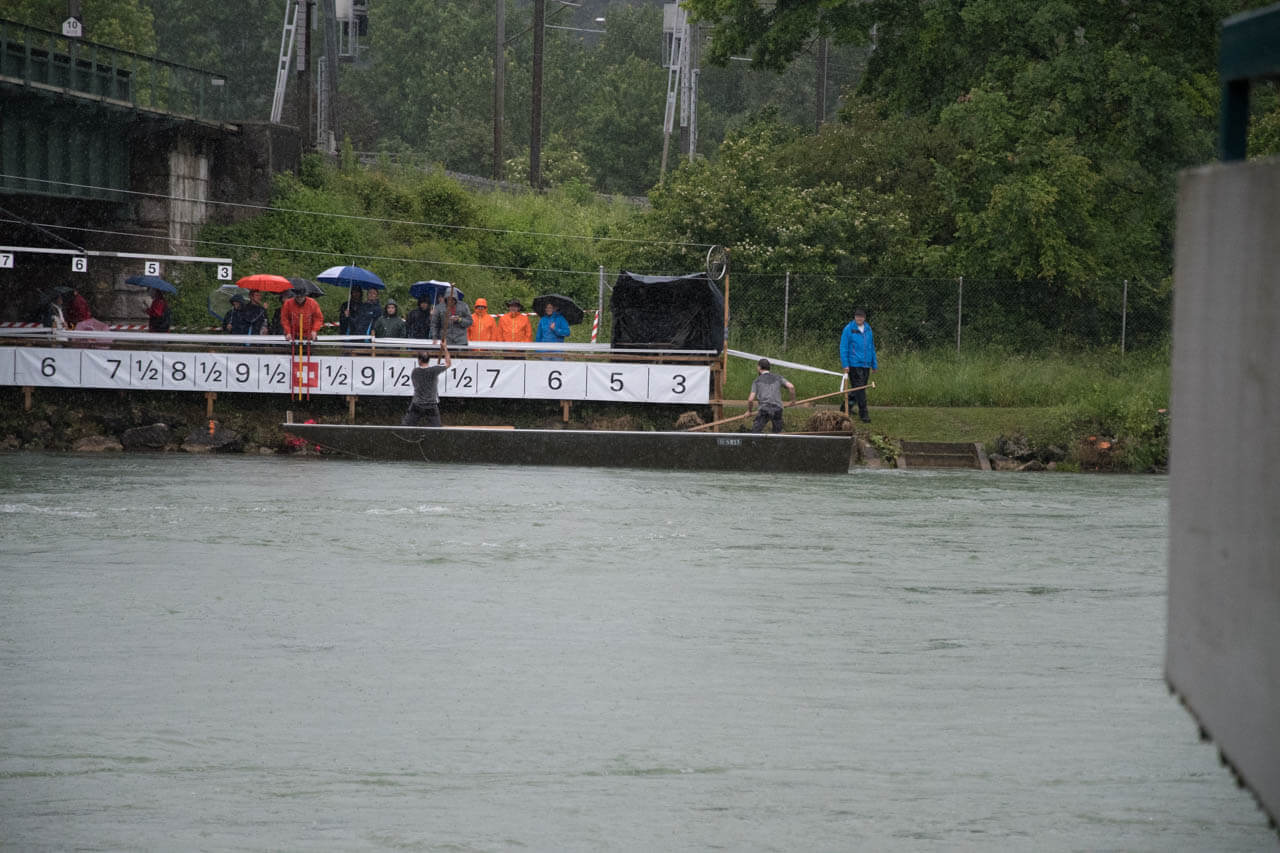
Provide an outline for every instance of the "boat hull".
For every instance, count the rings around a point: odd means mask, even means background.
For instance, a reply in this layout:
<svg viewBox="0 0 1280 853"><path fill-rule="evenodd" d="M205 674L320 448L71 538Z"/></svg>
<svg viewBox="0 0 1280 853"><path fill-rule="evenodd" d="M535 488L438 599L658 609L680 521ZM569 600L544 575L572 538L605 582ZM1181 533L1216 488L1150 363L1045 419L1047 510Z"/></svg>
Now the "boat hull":
<svg viewBox="0 0 1280 853"><path fill-rule="evenodd" d="M811 473L848 473L853 442L848 437L729 433L453 428L303 424L281 424L286 433L343 454L365 459L458 463L540 465Z"/></svg>

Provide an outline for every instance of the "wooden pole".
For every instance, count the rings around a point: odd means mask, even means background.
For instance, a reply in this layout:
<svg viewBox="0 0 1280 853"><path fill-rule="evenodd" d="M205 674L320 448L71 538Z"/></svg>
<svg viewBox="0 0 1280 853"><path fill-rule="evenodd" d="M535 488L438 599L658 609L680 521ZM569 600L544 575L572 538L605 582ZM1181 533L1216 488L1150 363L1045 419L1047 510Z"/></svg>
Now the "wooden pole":
<svg viewBox="0 0 1280 853"><path fill-rule="evenodd" d="M358 398L356 395L346 395L346 400L348 404L348 423L353 424L355 423L355 418L356 402Z"/></svg>
<svg viewBox="0 0 1280 853"><path fill-rule="evenodd" d="M217 397L217 392L207 391L205 392L206 406L206 417L210 419L213 415L214 403Z"/></svg>
<svg viewBox="0 0 1280 853"><path fill-rule="evenodd" d="M783 408L799 407L815 401L840 395L846 395L854 391L875 387L875 383L871 382L866 385L828 393L785 404ZM750 416L752 412L742 414L700 425L689 428L685 431L698 431L741 419Z"/></svg>
<svg viewBox="0 0 1280 853"><path fill-rule="evenodd" d="M721 373L720 387L717 399L723 400L724 388L727 382L728 368L728 349L730 314L730 285L729 252L726 247L725 252L723 334L721 361L720 369ZM718 420L723 414L723 408L721 404L713 409L713 413Z"/></svg>

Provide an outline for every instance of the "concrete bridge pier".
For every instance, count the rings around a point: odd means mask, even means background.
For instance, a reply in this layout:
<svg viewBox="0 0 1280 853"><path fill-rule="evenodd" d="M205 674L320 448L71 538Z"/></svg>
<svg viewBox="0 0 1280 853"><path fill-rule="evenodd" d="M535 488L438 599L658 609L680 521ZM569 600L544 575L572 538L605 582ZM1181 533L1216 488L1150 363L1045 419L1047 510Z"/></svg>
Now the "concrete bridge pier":
<svg viewBox="0 0 1280 853"><path fill-rule="evenodd" d="M1180 181L1175 265L1168 620L1166 679L1240 779L1254 794L1273 822L1280 818L1280 441L1280 193L1280 159L1211 165L1184 173Z"/></svg>

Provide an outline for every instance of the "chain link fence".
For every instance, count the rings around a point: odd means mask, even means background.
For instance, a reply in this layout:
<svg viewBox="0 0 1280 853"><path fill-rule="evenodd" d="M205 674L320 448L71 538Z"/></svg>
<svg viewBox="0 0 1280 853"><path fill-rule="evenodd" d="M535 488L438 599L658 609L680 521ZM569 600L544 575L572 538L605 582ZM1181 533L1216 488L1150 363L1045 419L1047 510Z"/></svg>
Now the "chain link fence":
<svg viewBox="0 0 1280 853"><path fill-rule="evenodd" d="M1163 346L1171 330L1171 296L1168 282L1096 281L1085 284L967 278L854 278L795 273L777 275L735 274L731 281L731 340L767 341L783 352L800 342L836 340L858 306L865 309L880 349L900 350L953 348L959 352L995 347L1014 351L1112 349L1122 352Z"/></svg>

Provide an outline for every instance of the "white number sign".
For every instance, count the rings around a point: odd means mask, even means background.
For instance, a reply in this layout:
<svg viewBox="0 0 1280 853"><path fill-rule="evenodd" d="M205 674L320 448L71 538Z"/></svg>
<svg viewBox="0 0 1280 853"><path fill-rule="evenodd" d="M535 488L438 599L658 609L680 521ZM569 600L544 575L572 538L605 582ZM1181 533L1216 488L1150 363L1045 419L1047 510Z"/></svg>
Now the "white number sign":
<svg viewBox="0 0 1280 853"><path fill-rule="evenodd" d="M586 398L590 400L636 402L646 402L648 378L648 368L644 365L629 365L588 363L587 370Z"/></svg>
<svg viewBox="0 0 1280 853"><path fill-rule="evenodd" d="M88 266L88 261L87 257L79 256L73 256L71 262L71 271L78 273L82 273L87 272Z"/></svg>
<svg viewBox="0 0 1280 853"><path fill-rule="evenodd" d="M82 385L86 387L109 388L131 388L131 353L126 351L117 352L87 352L82 355Z"/></svg>
<svg viewBox="0 0 1280 853"><path fill-rule="evenodd" d="M144 274L148 276L159 276L161 267L159 261L144 261Z"/></svg>
<svg viewBox="0 0 1280 853"><path fill-rule="evenodd" d="M14 255L11 253L0 253L0 269L13 269L15 265L14 260Z"/></svg>
<svg viewBox="0 0 1280 853"><path fill-rule="evenodd" d="M525 366L525 398L568 400L584 399L586 387L586 364L579 362L550 361L546 362L527 362Z"/></svg>
<svg viewBox="0 0 1280 853"><path fill-rule="evenodd" d="M216 277L218 281L230 281L232 278L232 265L218 265Z"/></svg>
<svg viewBox="0 0 1280 853"><path fill-rule="evenodd" d="M23 348L17 351L14 378L16 384L25 386L66 387L81 387L80 364L81 352L76 350Z"/></svg>
<svg viewBox="0 0 1280 853"><path fill-rule="evenodd" d="M196 354L194 362L194 380L196 389L207 391L219 391L228 389L228 381L227 358L223 356L206 354Z"/></svg>

